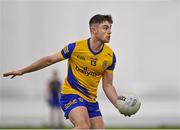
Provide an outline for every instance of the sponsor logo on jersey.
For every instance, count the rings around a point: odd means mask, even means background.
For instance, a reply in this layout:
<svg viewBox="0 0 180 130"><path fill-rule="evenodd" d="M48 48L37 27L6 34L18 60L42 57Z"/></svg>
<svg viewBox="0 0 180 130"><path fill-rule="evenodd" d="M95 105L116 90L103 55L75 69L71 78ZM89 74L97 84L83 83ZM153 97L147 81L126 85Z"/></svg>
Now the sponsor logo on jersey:
<svg viewBox="0 0 180 130"><path fill-rule="evenodd" d="M85 57L80 55L77 55L77 58L83 60L85 60Z"/></svg>
<svg viewBox="0 0 180 130"><path fill-rule="evenodd" d="M66 104L65 105L65 109L67 109L72 105L78 102L77 101L75 98L74 100L70 101Z"/></svg>
<svg viewBox="0 0 180 130"><path fill-rule="evenodd" d="M94 77L101 75L101 73L100 72L96 72L88 70L88 68L87 67L81 68L80 69L77 65L75 68L75 70L84 74L87 76L91 75L92 76L96 76Z"/></svg>

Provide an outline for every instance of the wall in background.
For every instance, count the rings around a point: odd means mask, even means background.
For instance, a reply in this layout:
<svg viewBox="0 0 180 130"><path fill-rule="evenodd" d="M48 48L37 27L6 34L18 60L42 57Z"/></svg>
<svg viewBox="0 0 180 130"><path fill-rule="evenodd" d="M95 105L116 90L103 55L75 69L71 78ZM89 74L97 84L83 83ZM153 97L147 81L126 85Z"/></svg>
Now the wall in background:
<svg viewBox="0 0 180 130"><path fill-rule="evenodd" d="M164 101L168 99L169 102L176 100L178 103L173 105L175 109L170 108L169 111L174 111L173 115L176 116L172 119L179 120L180 114L174 110L179 107L180 87L179 65L180 63L180 49L179 40L180 28L178 20L180 19L180 4L178 0L148 0L144 1L138 0L134 1L128 0L129 1L122 0L118 1L114 0L82 1L78 0L74 1L57 0L51 1L33 1L5 0L0 2L1 4L1 11L0 54L1 57L0 72L4 72L21 68L44 56L58 52L69 43L82 38L86 38L90 37L88 25L89 19L94 15L99 13L112 15L114 22L112 30L112 38L109 44L114 50L117 58L117 62L114 75L114 81L118 94L125 92L133 92L140 96L143 102L153 101L157 101L161 104L160 100ZM67 61L63 61L43 70L29 74L11 80L7 78L0 78L0 90L1 88L0 98L4 101L14 99L39 99L39 101L43 101L45 96L47 80L50 78L51 72L54 68L59 69L62 81L66 75L66 65ZM98 100L106 100L101 88L101 84L100 86ZM3 113L8 105L4 104L3 109L0 110ZM143 109L145 113L152 109L157 111L150 107L149 110ZM154 119L158 118L155 114L153 118ZM165 103L164 107L169 105ZM144 114L145 116L149 114Z"/></svg>

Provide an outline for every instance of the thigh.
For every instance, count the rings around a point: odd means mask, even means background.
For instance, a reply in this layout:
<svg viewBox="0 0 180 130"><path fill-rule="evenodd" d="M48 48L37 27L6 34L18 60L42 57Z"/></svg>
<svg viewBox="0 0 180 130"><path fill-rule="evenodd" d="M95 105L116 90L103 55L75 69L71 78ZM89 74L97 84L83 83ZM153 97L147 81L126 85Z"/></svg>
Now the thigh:
<svg viewBox="0 0 180 130"><path fill-rule="evenodd" d="M88 112L90 119L91 128L96 129L103 129L104 127L104 125L102 116L99 106L98 102L92 103L89 102L88 105L87 110L88 108Z"/></svg>
<svg viewBox="0 0 180 130"><path fill-rule="evenodd" d="M74 108L70 111L69 116L68 116L70 120L76 128L89 128L90 124L88 113L87 108L83 106L79 106L75 108Z"/></svg>
<svg viewBox="0 0 180 130"><path fill-rule="evenodd" d="M61 94L60 102L62 110L63 110L65 114L64 115L66 118L67 120L69 118L69 114L71 111L72 110L77 107L82 106L86 107L84 106L86 106L85 102L84 102L80 100L78 99L80 99L78 95L72 94Z"/></svg>
<svg viewBox="0 0 180 130"><path fill-rule="evenodd" d="M102 116L95 116L97 117L90 118L90 121L91 129L104 129L104 124Z"/></svg>
<svg viewBox="0 0 180 130"><path fill-rule="evenodd" d="M68 119L68 117L73 124L75 129L76 128L89 128L90 124L89 117L86 105L87 105L86 101L77 95L71 94L63 94L62 96L61 94L61 99L60 99L62 110L64 111L66 119Z"/></svg>

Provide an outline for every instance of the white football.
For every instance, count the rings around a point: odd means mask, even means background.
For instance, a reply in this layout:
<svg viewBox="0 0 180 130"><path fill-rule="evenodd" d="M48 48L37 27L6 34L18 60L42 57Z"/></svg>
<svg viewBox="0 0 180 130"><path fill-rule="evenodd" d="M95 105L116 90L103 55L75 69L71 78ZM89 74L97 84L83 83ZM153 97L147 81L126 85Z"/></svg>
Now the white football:
<svg viewBox="0 0 180 130"><path fill-rule="evenodd" d="M141 103L138 98L135 94L123 94L119 96L118 95L117 106L118 104L118 109L120 113L125 115L126 116L130 116L136 113L139 109L141 105Z"/></svg>

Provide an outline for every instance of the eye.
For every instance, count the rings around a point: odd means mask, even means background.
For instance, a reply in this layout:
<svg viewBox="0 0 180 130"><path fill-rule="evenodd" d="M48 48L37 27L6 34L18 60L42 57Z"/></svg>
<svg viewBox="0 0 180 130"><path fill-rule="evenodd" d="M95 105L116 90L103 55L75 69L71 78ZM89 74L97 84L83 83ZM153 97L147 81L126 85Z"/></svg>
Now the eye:
<svg viewBox="0 0 180 130"><path fill-rule="evenodd" d="M107 26L103 26L103 29L107 30L109 27Z"/></svg>

